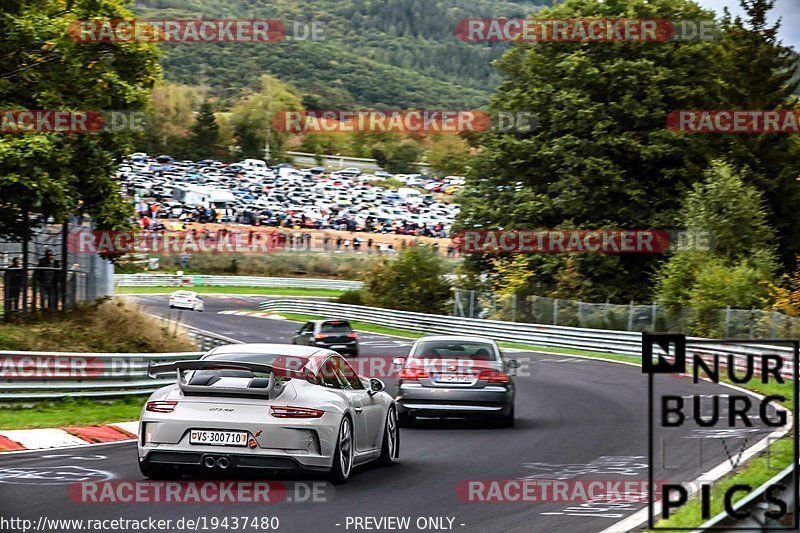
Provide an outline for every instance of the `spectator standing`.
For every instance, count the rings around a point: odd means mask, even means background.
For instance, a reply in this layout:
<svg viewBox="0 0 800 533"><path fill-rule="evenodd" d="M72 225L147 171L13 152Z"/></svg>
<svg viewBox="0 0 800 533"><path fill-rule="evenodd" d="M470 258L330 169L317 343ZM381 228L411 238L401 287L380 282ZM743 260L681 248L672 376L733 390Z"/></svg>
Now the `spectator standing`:
<svg viewBox="0 0 800 533"><path fill-rule="evenodd" d="M6 270L4 274L4 280L5 296L4 301L5 313L10 314L19 312L20 308L20 301L22 293L22 289L24 284L24 271L20 263L20 258L13 258L11 264Z"/></svg>
<svg viewBox="0 0 800 533"><path fill-rule="evenodd" d="M35 280L38 287L40 299L40 307L44 309L53 310L57 308L58 281L59 275L60 262L56 260L52 250L47 249L44 256L38 262L35 276Z"/></svg>

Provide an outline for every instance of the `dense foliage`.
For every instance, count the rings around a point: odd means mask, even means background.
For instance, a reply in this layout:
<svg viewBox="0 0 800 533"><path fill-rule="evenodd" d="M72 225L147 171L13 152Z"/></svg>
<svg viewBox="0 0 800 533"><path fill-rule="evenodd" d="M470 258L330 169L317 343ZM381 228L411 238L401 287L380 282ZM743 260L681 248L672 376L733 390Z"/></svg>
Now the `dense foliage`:
<svg viewBox="0 0 800 533"><path fill-rule="evenodd" d="M798 248L794 235L800 228L800 218L789 212L797 197L800 160L797 137L783 134L759 135L691 135L666 129L668 113L684 109L773 109L793 106L791 78L795 73L784 49L775 41L773 29L765 26L759 10L770 2L758 0L747 21L726 21L724 37L717 41L652 43L571 43L521 44L505 55L498 65L506 76L491 104L497 110L532 111L539 117L539 127L530 133L491 134L481 139L485 147L473 167L460 223L465 228L552 228L611 229L682 228L687 222L682 216L687 192L701 181L714 160L726 160L764 199L764 219L779 231L775 243L782 258L792 257ZM531 284L538 293L562 297L621 301L649 299L661 258L654 254L598 254L543 256L528 257L528 267L537 273ZM688 0L568 0L543 15L557 17L628 17L706 20L713 16ZM492 271L492 264L484 257L469 257L472 271Z"/></svg>
<svg viewBox="0 0 800 533"><path fill-rule="evenodd" d="M0 4L0 56L4 57L0 70L0 108L7 110L65 110L82 111L139 110L144 108L151 89L160 72L154 46L140 43L80 43L71 39L67 30L73 21L95 17L118 19L131 17L118 0L27 0ZM23 215L64 220L70 213L89 213L101 227L118 227L125 223L130 207L119 195L114 173L116 161L132 147L133 132L129 131L103 131L95 133L54 133L50 132L7 134L0 136L0 234L21 238L29 222Z"/></svg>

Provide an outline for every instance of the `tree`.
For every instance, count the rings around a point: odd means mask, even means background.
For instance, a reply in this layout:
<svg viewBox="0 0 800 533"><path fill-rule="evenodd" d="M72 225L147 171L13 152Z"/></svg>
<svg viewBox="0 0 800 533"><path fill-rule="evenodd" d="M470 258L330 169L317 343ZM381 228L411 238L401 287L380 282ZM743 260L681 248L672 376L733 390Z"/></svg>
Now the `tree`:
<svg viewBox="0 0 800 533"><path fill-rule="evenodd" d="M473 163L458 223L463 227L525 229L574 227L581 229L620 228L633 229L678 227L684 193L700 180L711 160L728 158L728 148L706 139L665 129L668 113L684 109L719 109L727 86L721 72L739 68L720 42L699 42L664 42L654 46L623 42L597 43L519 43L497 63L505 77L491 103L494 111L528 111L539 118L538 127L530 132L490 132L483 137L485 147ZM659 258L652 254L599 255L591 258L575 258L574 269L590 281L594 298L620 301L649 299L652 295L652 276ZM583 17L618 18L710 19L713 15L688 0L644 0L593 2L569 0L539 15L545 18L570 18ZM537 259L537 280L545 291L554 289L567 257L561 256L554 261L546 258Z"/></svg>
<svg viewBox="0 0 800 533"><path fill-rule="evenodd" d="M407 140L395 143L383 143L373 147L372 154L379 166L389 172L394 173L409 173L417 170L414 164L422 154L422 150L418 144L410 140Z"/></svg>
<svg viewBox="0 0 800 533"><path fill-rule="evenodd" d="M165 82L156 85L152 90L149 107L148 120L141 138L138 143L138 148L147 153L156 155L165 154L180 158L187 158L195 156L188 139L194 120L194 110L199 99L199 92L197 88L181 84Z"/></svg>
<svg viewBox="0 0 800 533"><path fill-rule="evenodd" d="M272 119L280 112L302 110L301 95L293 88L271 75L265 74L261 76L259 92L246 95L236 102L231 110L231 121L238 148L237 158L260 158L264 156L267 132L269 132L270 161L275 162L286 161L285 151L288 134L275 128Z"/></svg>
<svg viewBox="0 0 800 533"><path fill-rule="evenodd" d="M778 38L779 24L769 25L767 15L775 4L775 0L739 0L746 15L744 20L740 17L732 19L727 13L723 20L724 36L722 43L724 69L720 69L724 87L723 96L724 108L742 110L773 110L796 109L798 102L794 93L798 87L797 75L798 71L797 57L791 49L782 45ZM800 141L796 135L774 133L707 136L707 141L716 152L725 155L726 159L737 167L749 169L746 179L763 193L768 222L777 230L779 255L784 264L791 265L800 249L800 219L796 216L797 206L800 202Z"/></svg>
<svg viewBox="0 0 800 533"><path fill-rule="evenodd" d="M395 309L440 314L445 313L450 295L450 283L444 278L445 270L443 260L434 249L423 246L412 246L405 249L397 258L392 260L384 259L371 267L365 275L365 283L362 297L367 305Z"/></svg>
<svg viewBox="0 0 800 533"><path fill-rule="evenodd" d="M216 120L212 104L206 100L200 107L195 122L192 126L190 132L189 141L190 149L194 155L194 159L199 160L205 158L219 156L221 151L220 140L220 128Z"/></svg>
<svg viewBox="0 0 800 533"><path fill-rule="evenodd" d="M464 175L471 155L471 150L469 144L458 135L450 134L441 134L433 136L427 156L427 161L433 170L443 175Z"/></svg>
<svg viewBox="0 0 800 533"><path fill-rule="evenodd" d="M686 305L692 308L695 333L703 335L720 334L715 328L716 313L727 306L742 308L763 305L768 295L767 288L775 273L777 266L774 250L775 234L766 221L767 216L760 192L729 164L717 161L707 170L705 181L696 185L687 196L683 218L686 229L691 233L707 232L713 236L714 248L709 251L680 246L658 272L657 301L672 310Z"/></svg>
<svg viewBox="0 0 800 533"><path fill-rule="evenodd" d="M0 105L4 109L54 110L137 111L145 109L150 90L160 75L155 46L140 42L86 43L73 40L69 30L78 19L131 19L131 15L118 0L73 0L68 10L60 0L20 0L0 4L0 29L5 37L0 42L0 56L4 57L0 71ZM33 214L44 220L51 216L57 222L65 221L69 214L90 214L100 229L113 229L125 227L132 208L119 194L119 185L115 178L116 162L133 147L134 127L121 130L110 129L90 134L26 133L0 136L0 235L23 239L31 222L24 215Z"/></svg>

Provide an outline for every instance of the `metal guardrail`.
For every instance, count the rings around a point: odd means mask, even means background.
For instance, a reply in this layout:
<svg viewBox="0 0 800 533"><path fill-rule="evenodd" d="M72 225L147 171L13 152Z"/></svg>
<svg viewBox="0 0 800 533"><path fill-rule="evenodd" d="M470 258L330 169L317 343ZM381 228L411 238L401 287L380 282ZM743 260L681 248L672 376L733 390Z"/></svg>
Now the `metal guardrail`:
<svg viewBox="0 0 800 533"><path fill-rule="evenodd" d="M149 393L176 380L173 376L153 379L148 376L147 367L152 362L167 362L199 358L206 352L216 346L242 342L235 339L202 331L190 326L182 325L188 336L196 342L200 351L150 354L144 353L100 353L32 352L0 351L0 402L13 401L30 401L62 398L66 396L89 398L109 398Z"/></svg>
<svg viewBox="0 0 800 533"><path fill-rule="evenodd" d="M489 337L494 340L553 348L560 348L641 357L641 332L633 332L569 327L457 317L351 305L319 300L283 299L273 299L260 303L260 309L266 311L329 316L345 319L364 321L378 325L434 334L456 334ZM750 353L757 355L767 353L783 355L787 362L793 361L792 350L783 346L738 345L734 347L724 344L703 344L701 349L687 346L687 353L724 355L729 354L740 355ZM791 375L791 369L786 369L787 375Z"/></svg>
<svg viewBox="0 0 800 533"><path fill-rule="evenodd" d="M157 286L174 287L187 286L266 287L281 287L344 290L354 290L362 287L363 283L359 281L306 278L293 278L242 276L183 275L161 274L115 274L114 278L115 284L120 287L129 286Z"/></svg>

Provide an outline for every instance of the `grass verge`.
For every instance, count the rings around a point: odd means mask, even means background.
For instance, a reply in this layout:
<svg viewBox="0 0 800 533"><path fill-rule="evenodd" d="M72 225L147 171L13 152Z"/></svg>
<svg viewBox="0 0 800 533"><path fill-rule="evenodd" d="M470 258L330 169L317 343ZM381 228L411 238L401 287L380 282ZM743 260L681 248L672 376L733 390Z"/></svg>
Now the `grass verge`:
<svg viewBox="0 0 800 533"><path fill-rule="evenodd" d="M18 321L0 324L0 350L27 351L51 351L97 353L144 353L196 351L196 347L184 334L182 330L153 318L141 311L135 304L121 300L115 300L92 304L81 305L66 313L52 314L45 313Z"/></svg>
<svg viewBox="0 0 800 533"><path fill-rule="evenodd" d="M48 428L78 425L85 426L127 421L137 420L145 400L144 396L130 396L118 400L106 401L66 398L54 401L37 402L32 408L18 405L7 405L2 407L2 416L0 416L0 430Z"/></svg>
<svg viewBox="0 0 800 533"><path fill-rule="evenodd" d="M330 289L297 288L287 287L239 287L217 286L204 286L180 287L171 286L151 287L127 287L116 287L116 294L168 294L174 291L183 289L193 291L202 294L249 294L260 295L295 296L338 297L346 291Z"/></svg>

